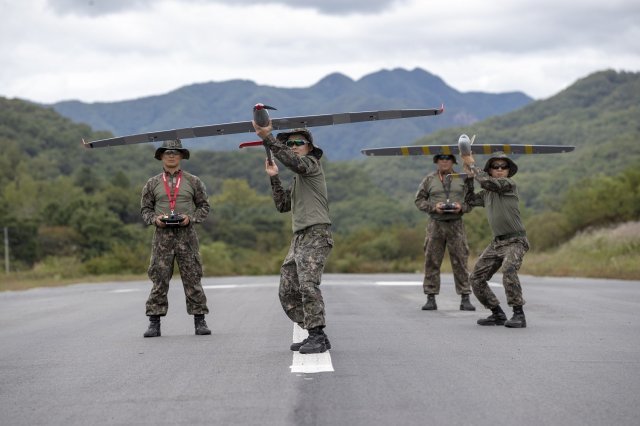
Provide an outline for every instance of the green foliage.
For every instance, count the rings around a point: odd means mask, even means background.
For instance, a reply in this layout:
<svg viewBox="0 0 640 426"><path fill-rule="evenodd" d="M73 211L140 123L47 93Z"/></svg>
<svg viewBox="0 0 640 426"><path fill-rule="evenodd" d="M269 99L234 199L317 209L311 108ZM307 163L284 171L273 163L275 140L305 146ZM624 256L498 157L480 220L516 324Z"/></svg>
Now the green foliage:
<svg viewBox="0 0 640 426"><path fill-rule="evenodd" d="M91 274L142 274L147 269L153 227L143 227L140 218L140 192L147 179L161 171L161 164L152 157L155 149L151 144L105 149L82 149L79 141L111 136L71 122L51 110L27 102L0 98L0 140L4 155L0 157L0 214L9 226L11 270L65 278ZM574 250L585 253L582 247L568 244L577 233L599 227L640 219L640 128L636 117L640 116L640 74L607 71L589 76L555 97L532 103L523 109L462 128L443 130L417 142L424 143L455 143L460 133L477 134L477 143L533 143L576 144L577 150L571 154L517 157L520 170L515 179L518 184L526 228L536 256L551 250ZM421 179L434 168L430 157L394 158L367 158L346 162L331 162L333 148L327 148L320 133L317 139L327 155L324 161L336 245L327 266L327 272L368 272L415 271L422 270L425 215L414 207L413 198ZM291 213L277 213L271 198L269 180L264 171L264 153L261 148L230 152L195 151L182 167L200 177L208 188L212 210L208 220L198 227L205 275L277 274L291 237ZM463 217L472 254L478 255L491 239L485 210L478 208ZM611 258L623 263L632 257L612 251ZM291 173L282 168L281 177L286 186L292 179ZM384 145L404 144L391 134Z"/></svg>

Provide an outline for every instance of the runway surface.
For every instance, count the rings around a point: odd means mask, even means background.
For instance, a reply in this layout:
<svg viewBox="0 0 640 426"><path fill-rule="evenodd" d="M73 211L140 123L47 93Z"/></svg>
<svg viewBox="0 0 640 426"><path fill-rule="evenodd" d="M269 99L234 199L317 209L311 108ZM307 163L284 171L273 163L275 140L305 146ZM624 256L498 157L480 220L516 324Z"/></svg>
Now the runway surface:
<svg viewBox="0 0 640 426"><path fill-rule="evenodd" d="M451 275L444 275L437 311L420 311L424 299L420 274L324 275L322 287L327 310L327 329L333 349L322 355L302 355L289 351L290 343L301 336L281 310L277 295L278 276L203 279L211 313L206 317L212 336L194 336L193 318L187 315L181 281L175 278L171 284L169 314L162 319L162 338L142 338L148 322L143 309L151 285L147 282L88 284L0 293L0 425L490 425L638 425L640 409L640 281L522 277L528 328L480 327L475 321L490 314L472 296L477 312L461 312ZM498 274L492 287L508 311Z"/></svg>

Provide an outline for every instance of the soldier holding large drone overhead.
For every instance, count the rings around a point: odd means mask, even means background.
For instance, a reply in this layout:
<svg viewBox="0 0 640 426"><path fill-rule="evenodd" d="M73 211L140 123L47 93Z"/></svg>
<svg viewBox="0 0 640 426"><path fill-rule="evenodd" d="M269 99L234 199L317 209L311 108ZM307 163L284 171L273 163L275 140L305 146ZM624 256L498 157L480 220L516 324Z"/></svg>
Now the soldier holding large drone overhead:
<svg viewBox="0 0 640 426"><path fill-rule="evenodd" d="M460 310L471 311L475 310L469 299L471 291L467 266L469 251L462 215L472 210L464 201L465 197L469 192L473 193L473 178L448 180L444 176L454 173L453 164L457 164L455 156L450 154L437 154L432 158L437 168L435 172L428 174L421 183L415 197L416 207L429 215L424 246L425 259L423 289L428 301L422 306L422 310L437 310L436 297L440 290L440 270L446 248L448 248L453 272L456 293L461 296Z"/></svg>
<svg viewBox="0 0 640 426"><path fill-rule="evenodd" d="M273 199L279 212L292 212L292 225L294 234L289 251L282 264L279 291L280 302L287 316L294 322L309 332L308 338L293 344L290 349L304 354L321 353L332 347L324 331L325 325L325 306L320 287L321 278L326 261L333 247L327 190L324 172L320 162L323 152L314 142L310 131L304 128L299 128L273 135L271 122L262 128L254 121L253 126L265 145L281 163L295 174L290 190L283 188L279 176L278 166L267 158L265 162L265 171L270 177Z"/></svg>
<svg viewBox="0 0 640 426"><path fill-rule="evenodd" d="M487 216L494 238L478 259L469 279L475 296L486 308L491 309L492 313L489 317L476 321L480 325L504 325L511 328L526 328L526 321L523 309L524 301L518 274L524 255L529 249L529 244L520 215L518 194L515 182L511 179L517 172L518 168L515 162L503 154L494 155L486 163L484 169L477 167L471 154L462 156L466 169L480 184L483 190L475 194L471 192L467 194L466 202L472 206L484 206L487 211ZM488 285L488 280L502 267L503 281L508 303L513 309L513 317L508 320L497 298Z"/></svg>

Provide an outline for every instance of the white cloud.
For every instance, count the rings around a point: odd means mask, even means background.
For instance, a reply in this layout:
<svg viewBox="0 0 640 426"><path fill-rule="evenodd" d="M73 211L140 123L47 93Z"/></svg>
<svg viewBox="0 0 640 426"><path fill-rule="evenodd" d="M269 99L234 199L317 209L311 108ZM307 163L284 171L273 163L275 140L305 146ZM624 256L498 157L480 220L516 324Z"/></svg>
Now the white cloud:
<svg viewBox="0 0 640 426"><path fill-rule="evenodd" d="M4 59L0 74L0 96L17 97L43 102L76 99L87 101L113 101L163 93L193 83L241 78L279 87L306 87L330 73L339 72L356 79L381 69L420 67L439 76L457 90L497 92L519 90L538 98L550 96L591 72L609 68L640 71L640 3L613 0L603 3L592 0L491 1L455 0L444 2L417 0L342 1L228 0L132 0L27 0L23 2L0 1L0 53Z"/></svg>

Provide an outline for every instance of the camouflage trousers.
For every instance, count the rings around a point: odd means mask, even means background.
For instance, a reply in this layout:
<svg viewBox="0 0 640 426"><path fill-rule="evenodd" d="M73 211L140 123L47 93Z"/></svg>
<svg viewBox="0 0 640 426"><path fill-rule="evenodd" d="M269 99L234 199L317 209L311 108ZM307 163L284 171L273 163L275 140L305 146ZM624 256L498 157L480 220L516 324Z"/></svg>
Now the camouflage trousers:
<svg viewBox="0 0 640 426"><path fill-rule="evenodd" d="M463 220L439 221L429 218L424 246L425 258L423 289L425 294L439 294L440 288L440 270L446 249L448 249L454 277L455 289L458 295L471 293L471 288L469 282L469 273L467 266L469 251Z"/></svg>
<svg viewBox="0 0 640 426"><path fill-rule="evenodd" d="M319 287L325 263L333 246L333 241L329 225L320 224L311 226L302 231L295 233L288 253L282 264L279 291L279 299L286 315L293 321L299 324L302 328L307 329L325 325L325 310L323 298Z"/></svg>
<svg viewBox="0 0 640 426"><path fill-rule="evenodd" d="M208 314L207 300L201 284L202 266L199 251L199 244L197 235L193 226L166 228L156 228L152 243L152 251L148 271L148 275L153 284L150 294L146 303L146 316L157 315L166 316L168 308L168 300L167 295L169 288L169 283L174 271L174 261L177 261L186 299L187 311L189 315Z"/></svg>
<svg viewBox="0 0 640 426"><path fill-rule="evenodd" d="M478 259L471 274L470 279L474 294L484 307L491 309L499 305L499 301L488 284L488 280L502 267L503 277L503 284L509 306L520 306L525 304L522 294L522 290L517 273L521 266L525 254L529 249L529 243L526 237L518 237L500 241L493 240Z"/></svg>

